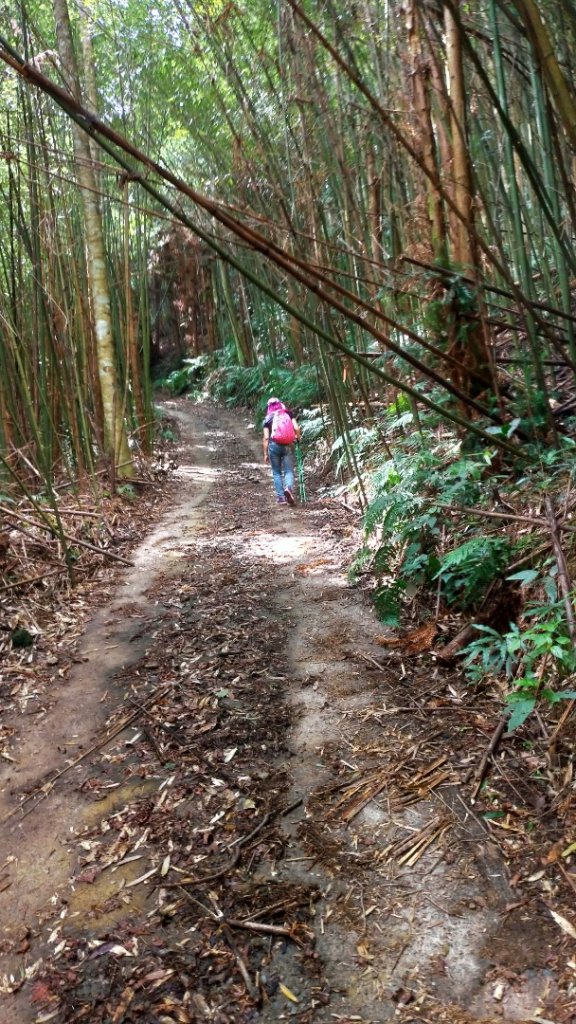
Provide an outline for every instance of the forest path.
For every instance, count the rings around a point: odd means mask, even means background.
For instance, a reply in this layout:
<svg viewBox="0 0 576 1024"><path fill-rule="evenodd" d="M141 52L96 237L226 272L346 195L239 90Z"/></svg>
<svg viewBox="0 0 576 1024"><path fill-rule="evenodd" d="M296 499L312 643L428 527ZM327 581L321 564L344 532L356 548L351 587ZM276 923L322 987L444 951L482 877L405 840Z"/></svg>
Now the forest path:
<svg viewBox="0 0 576 1024"><path fill-rule="evenodd" d="M180 485L172 508L143 541L113 600L95 616L82 642L80 663L59 690L45 716L29 719L10 768L2 769L0 863L5 864L0 912L0 1021L4 1024L40 1022L270 1022L290 1019L317 1024L340 1021L516 1019L550 1018L558 993L549 958L556 933L511 890L504 863L457 783L467 766L465 753L454 755L445 718L423 714L416 696L429 669L418 669L378 643L382 629L363 596L347 585L346 568L357 537L349 510L319 500L295 509L275 505L269 470L261 464L261 442L231 413L182 401L167 404L181 425ZM39 795L38 788L71 760L102 741L115 724L118 732ZM30 793L26 817L14 809Z"/></svg>

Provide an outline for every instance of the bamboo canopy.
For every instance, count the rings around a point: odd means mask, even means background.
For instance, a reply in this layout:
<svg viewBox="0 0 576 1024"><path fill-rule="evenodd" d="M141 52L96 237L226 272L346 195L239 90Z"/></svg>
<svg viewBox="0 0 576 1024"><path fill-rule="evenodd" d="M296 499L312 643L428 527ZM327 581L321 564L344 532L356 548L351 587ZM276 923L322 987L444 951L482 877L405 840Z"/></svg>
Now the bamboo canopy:
<svg viewBox="0 0 576 1024"><path fill-rule="evenodd" d="M122 474L129 468L128 431L146 445L151 421L150 361L167 335L178 358L227 350L244 367L263 360L318 363L335 419L346 433L350 400L370 411L370 392L387 387L517 456L518 446L506 440L507 425L520 421L519 435L555 444L576 366L572 285L576 264L570 238L576 219L572 174L575 100L570 88L574 21L564 8L488 0L472 13L458 2L375 5L369 1L343 14L286 0L275 18L263 2L246 10L156 5L152 19L157 62L146 70L146 97L130 83L136 51L150 41L141 4L132 0L122 26L94 0L89 12L55 0L51 17L30 3L0 47L6 70L0 84L6 99L2 121L4 221L3 246L1 451L7 479L27 477L30 464L47 480L56 472L81 480L104 457ZM170 222L190 229L204 246L177 270L162 261ZM339 351L353 369L342 377L329 352ZM105 43L107 25L114 38L114 64ZM157 157L161 137L167 159Z"/></svg>

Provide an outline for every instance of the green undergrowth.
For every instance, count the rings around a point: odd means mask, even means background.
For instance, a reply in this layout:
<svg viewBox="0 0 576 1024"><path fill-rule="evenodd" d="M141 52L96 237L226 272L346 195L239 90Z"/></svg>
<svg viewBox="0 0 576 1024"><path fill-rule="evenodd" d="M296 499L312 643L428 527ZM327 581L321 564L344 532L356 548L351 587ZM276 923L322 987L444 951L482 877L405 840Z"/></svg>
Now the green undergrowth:
<svg viewBox="0 0 576 1024"><path fill-rule="evenodd" d="M185 359L180 366L156 381L156 387L168 390L175 394L186 394L192 399L209 398L230 407L243 407L253 410L256 422L260 422L264 415L268 399L276 395L289 407L294 409L303 419L304 435L307 440L314 441L324 433L326 424L317 407L325 396L316 366L305 364L296 368L279 366L270 361L261 361L255 366L245 367L228 363L222 353L210 357L205 355L190 359Z"/></svg>
<svg viewBox="0 0 576 1024"><path fill-rule="evenodd" d="M462 668L471 684L491 682L504 689L510 731L521 725L540 702L552 703L576 696L569 683L576 670L576 658L544 510L545 495L556 495L556 509L566 502L570 489L574 444L566 438L559 450L526 452L531 457L519 467L506 464L496 450L474 446L471 452L448 428L432 418L420 418L417 424L403 398L386 409L372 430L372 437L362 436L356 450L356 462L362 471L367 499L363 517L363 542L350 569L350 580L370 584L379 618L386 626L397 627L407 620L459 615L462 622L476 623L475 639L460 653ZM574 534L565 531L562 541L569 561Z"/></svg>
<svg viewBox="0 0 576 1024"><path fill-rule="evenodd" d="M204 389L207 377L214 364L214 359L207 354L203 354L192 358L185 358L179 366L172 369L155 380L155 388L168 391L175 395L189 394L198 397Z"/></svg>
<svg viewBox="0 0 576 1024"><path fill-rule="evenodd" d="M252 409L258 422L264 415L268 399L273 396L280 398L284 404L298 412L316 405L322 397L322 390L316 368L308 363L296 368L280 367L270 362L264 361L253 367L221 366L212 372L207 382L207 389L211 398L229 406L243 406Z"/></svg>

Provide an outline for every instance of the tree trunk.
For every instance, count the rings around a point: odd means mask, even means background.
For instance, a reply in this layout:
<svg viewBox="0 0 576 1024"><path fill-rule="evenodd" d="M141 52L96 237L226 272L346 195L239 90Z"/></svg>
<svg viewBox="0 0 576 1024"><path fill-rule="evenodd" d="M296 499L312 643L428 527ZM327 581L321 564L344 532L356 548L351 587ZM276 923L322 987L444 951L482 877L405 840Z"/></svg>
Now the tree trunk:
<svg viewBox="0 0 576 1024"><path fill-rule="evenodd" d="M454 262L466 268L473 268L475 263L470 231L472 207L472 182L466 134L466 98L462 60L462 47L459 26L450 9L445 7L445 28L450 107L450 123L452 147L452 197L460 216L455 218L452 227L452 243Z"/></svg>
<svg viewBox="0 0 576 1024"><path fill-rule="evenodd" d="M466 121L466 91L463 66L461 31L459 22L447 5L444 16L452 154L452 197L458 216L450 215L452 257L456 266L464 269L478 282L482 276L478 271L478 256L474 233L472 197L473 187ZM476 300L477 320L470 321L463 317L458 289L454 289L447 313L448 352L459 365L459 369L452 374L453 380L472 397L485 390L482 379L488 382L490 389L497 393L490 353L490 337L481 289L477 287ZM460 0L454 0L454 7L459 10ZM468 304L468 297L464 294L464 306Z"/></svg>
<svg viewBox="0 0 576 1024"><path fill-rule="evenodd" d="M534 0L514 0L515 5L525 25L546 82L552 95L562 123L572 147L576 149L576 98L555 54L554 46Z"/></svg>
<svg viewBox="0 0 576 1024"><path fill-rule="evenodd" d="M132 467L122 412L123 403L118 383L110 303L110 297L100 208L96 188L96 183L88 136L74 124L72 128L76 175L81 191L83 205L88 275L96 337L98 370L104 418L104 448L120 469L120 476L131 476ZM67 0L53 0L58 50L63 72L69 89L76 100L82 102L80 83L73 43Z"/></svg>
<svg viewBox="0 0 576 1024"><path fill-rule="evenodd" d="M418 134L421 141L421 157L428 173L426 181L428 217L430 228L430 238L433 258L444 261L446 254L446 233L441 195L434 182L439 179L436 142L433 129L430 90L431 69L429 60L425 58L422 52L417 8L415 0L411 0L407 12L408 16L407 25L409 44L412 61L411 77L412 81L412 100L418 127Z"/></svg>

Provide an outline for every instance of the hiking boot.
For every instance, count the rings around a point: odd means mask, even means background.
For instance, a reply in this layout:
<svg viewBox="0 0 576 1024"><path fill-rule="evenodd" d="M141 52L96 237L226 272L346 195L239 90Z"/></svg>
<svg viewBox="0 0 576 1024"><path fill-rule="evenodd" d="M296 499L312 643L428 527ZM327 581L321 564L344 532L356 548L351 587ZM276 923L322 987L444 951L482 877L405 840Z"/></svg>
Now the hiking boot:
<svg viewBox="0 0 576 1024"><path fill-rule="evenodd" d="M295 504L295 500L292 492L290 488L286 487L284 490L284 494L286 502L292 506L296 505Z"/></svg>
<svg viewBox="0 0 576 1024"><path fill-rule="evenodd" d="M277 503L280 504L286 504L287 502L285 497L277 497Z"/></svg>

